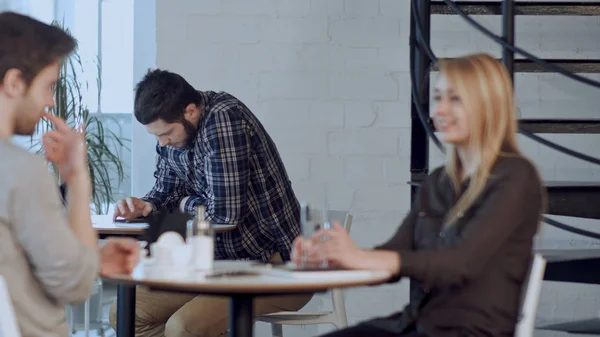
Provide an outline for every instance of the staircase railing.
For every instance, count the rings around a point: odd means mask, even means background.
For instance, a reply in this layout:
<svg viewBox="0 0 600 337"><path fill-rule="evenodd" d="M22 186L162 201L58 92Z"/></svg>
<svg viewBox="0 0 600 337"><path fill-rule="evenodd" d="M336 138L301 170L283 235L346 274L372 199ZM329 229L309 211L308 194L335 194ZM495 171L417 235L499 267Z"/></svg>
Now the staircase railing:
<svg viewBox="0 0 600 337"><path fill-rule="evenodd" d="M437 62L437 58L430 46L430 20L431 0L411 0L410 69L412 102L411 107L412 126L411 149L411 178L412 196L414 197L418 184L428 172L429 145L427 140L431 139L439 150L445 153L445 148L434 133L433 124L428 114L429 110L429 77L432 62ZM502 46L503 50L502 60L511 75L514 79L514 53L519 54L547 69L554 71L579 82L595 87L600 89L600 82L584 77L541 59L530 53L514 45L514 0L506 0L502 1L502 15L503 37L497 36L474 20L452 1L448 0L442 0L445 4L472 26ZM538 136L520 127L518 132L533 140L560 152L587 162L600 165L600 159L582 153L568 148ZM570 226L544 216L543 221L554 227L573 233L600 240L600 234ZM415 123L417 116L420 124Z"/></svg>

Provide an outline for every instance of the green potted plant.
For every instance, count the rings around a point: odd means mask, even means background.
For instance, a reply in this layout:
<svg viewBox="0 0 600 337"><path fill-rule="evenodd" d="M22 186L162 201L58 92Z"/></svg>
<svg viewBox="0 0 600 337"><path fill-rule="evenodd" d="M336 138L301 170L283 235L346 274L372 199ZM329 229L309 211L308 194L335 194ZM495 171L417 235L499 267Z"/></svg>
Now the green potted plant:
<svg viewBox="0 0 600 337"><path fill-rule="evenodd" d="M76 50L61 66L59 77L55 89L55 105L52 113L62 118L73 128L84 128L88 152L88 165L91 177L94 209L97 214L103 214L108 211L108 207L113 201L113 190L125 179L125 174L121 160L115 150L125 146L128 140L120 138L111 130L105 128L99 115L90 115L89 111L83 100L85 85L78 79L77 74L83 70L80 56ZM51 123L44 119L38 125L36 134L40 135L54 128ZM39 153L43 151L39 137L31 137L31 148ZM101 84L100 79L100 65L98 61L98 97L100 97ZM59 184L63 183L55 167L51 165L50 169L57 177ZM58 26L70 34L69 29L53 21L53 25ZM111 176L111 172L116 172L116 182Z"/></svg>

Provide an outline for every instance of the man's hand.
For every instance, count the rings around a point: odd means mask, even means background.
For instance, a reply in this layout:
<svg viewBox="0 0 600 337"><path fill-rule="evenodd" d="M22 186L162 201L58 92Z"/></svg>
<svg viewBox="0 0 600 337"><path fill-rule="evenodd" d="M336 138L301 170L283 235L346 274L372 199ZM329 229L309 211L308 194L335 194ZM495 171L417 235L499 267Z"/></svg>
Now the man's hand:
<svg viewBox="0 0 600 337"><path fill-rule="evenodd" d="M55 164L61 177L69 184L74 183L77 177L89 177L89 173L87 165L87 149L83 130L78 131L70 128L61 118L50 114L45 114L45 117L54 125L55 129L44 134L43 139L43 144L46 157L51 163Z"/></svg>
<svg viewBox="0 0 600 337"><path fill-rule="evenodd" d="M100 274L103 276L131 274L135 267L138 263L140 258L140 246L137 241L127 238L111 238L104 244L100 250L101 266Z"/></svg>
<svg viewBox="0 0 600 337"><path fill-rule="evenodd" d="M130 197L121 200L115 205L114 210L113 219L120 217L124 218L128 220L134 219L141 216L146 216L151 213L153 208L151 204L140 199L132 197Z"/></svg>

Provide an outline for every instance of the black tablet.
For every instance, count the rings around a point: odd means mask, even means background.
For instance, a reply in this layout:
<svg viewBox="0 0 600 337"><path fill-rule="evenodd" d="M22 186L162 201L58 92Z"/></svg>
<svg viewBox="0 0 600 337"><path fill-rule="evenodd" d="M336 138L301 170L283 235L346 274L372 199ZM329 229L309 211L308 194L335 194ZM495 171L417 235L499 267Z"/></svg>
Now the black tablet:
<svg viewBox="0 0 600 337"><path fill-rule="evenodd" d="M114 220L114 222L121 223L148 223L149 219L149 217L145 216L147 217L139 217L134 219L130 219L118 218Z"/></svg>
<svg viewBox="0 0 600 337"><path fill-rule="evenodd" d="M180 234L183 239L187 241L187 222L193 218L189 215L178 210L170 211L172 212L160 210L162 211L155 212L145 218L147 223L149 224L141 238L142 241L147 241L149 245L157 241L160 236L165 232L172 231Z"/></svg>

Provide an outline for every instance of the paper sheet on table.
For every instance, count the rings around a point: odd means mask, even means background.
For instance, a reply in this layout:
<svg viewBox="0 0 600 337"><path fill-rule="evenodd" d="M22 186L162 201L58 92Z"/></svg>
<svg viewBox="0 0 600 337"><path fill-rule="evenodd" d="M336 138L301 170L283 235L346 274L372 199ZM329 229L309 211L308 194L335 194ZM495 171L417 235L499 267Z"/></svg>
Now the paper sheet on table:
<svg viewBox="0 0 600 337"><path fill-rule="evenodd" d="M148 224L146 223L129 223L123 222L125 223L118 222L116 222L114 223L115 227L125 228L144 229L148 227Z"/></svg>
<svg viewBox="0 0 600 337"><path fill-rule="evenodd" d="M282 266L266 267L260 267L258 266L253 269L270 276L295 279L314 280L332 280L352 278L366 278L371 277L374 273L373 271L363 270L339 270L331 269L308 271L295 270L288 267L292 264L288 263L286 268Z"/></svg>

